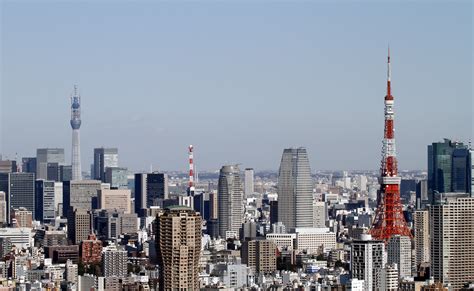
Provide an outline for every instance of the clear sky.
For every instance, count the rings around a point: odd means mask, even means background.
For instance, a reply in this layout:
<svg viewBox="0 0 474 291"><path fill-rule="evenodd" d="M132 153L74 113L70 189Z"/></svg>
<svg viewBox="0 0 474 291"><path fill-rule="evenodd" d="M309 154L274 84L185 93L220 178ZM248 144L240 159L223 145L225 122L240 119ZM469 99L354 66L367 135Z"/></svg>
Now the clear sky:
<svg viewBox="0 0 474 291"><path fill-rule="evenodd" d="M79 2L67 1L1 1L1 57L0 152L11 156L34 156L37 147L64 147L70 162L71 133L69 96L77 83L82 96L81 148L83 169L90 167L94 147L111 146L119 148L120 164L135 170L148 169L151 164L159 170L187 170L187 145L194 144L197 167L201 170L214 170L226 163L241 163L243 167L253 167L257 170L278 168L284 147L303 146L308 148L312 170L335 169L379 169L383 133L383 99L385 92L387 43L391 46L393 93L395 97L397 149L400 169L426 169L426 145L446 137L468 142L473 136L472 45L473 29L471 1L352 2L291 2L211 1L169 2L133 1L122 2L102 1Z"/></svg>

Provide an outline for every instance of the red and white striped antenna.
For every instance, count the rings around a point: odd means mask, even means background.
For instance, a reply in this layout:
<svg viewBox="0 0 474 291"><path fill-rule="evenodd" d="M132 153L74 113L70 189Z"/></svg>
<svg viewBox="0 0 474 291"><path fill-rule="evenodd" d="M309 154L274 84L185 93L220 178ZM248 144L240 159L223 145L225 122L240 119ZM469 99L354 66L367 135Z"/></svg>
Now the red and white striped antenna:
<svg viewBox="0 0 474 291"><path fill-rule="evenodd" d="M194 185L194 166L193 149L193 145L189 145L188 149L189 161L189 182L188 187L189 195L193 195L194 193L195 188Z"/></svg>

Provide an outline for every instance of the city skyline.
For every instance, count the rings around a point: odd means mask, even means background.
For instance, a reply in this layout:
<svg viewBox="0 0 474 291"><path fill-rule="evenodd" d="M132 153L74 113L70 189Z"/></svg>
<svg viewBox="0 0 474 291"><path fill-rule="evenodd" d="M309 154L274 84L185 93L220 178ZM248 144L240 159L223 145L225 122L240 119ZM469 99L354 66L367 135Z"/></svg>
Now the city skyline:
<svg viewBox="0 0 474 291"><path fill-rule="evenodd" d="M472 89L470 85L472 59L470 2L449 5L441 2L428 8L419 3L405 4L313 5L308 3L290 4L209 4L205 5L133 3L110 6L103 3L23 5L4 2L2 6L2 86L0 118L0 152L9 156L34 156L35 148L58 147L66 149L65 156L70 157L69 97L74 84L78 84L83 98L82 159L87 169L92 160L93 149L99 147L117 147L120 152L120 165L135 170L148 169L150 165L161 171L188 170L187 145L194 144L197 171L216 170L223 164L238 163L260 170L277 170L283 148L305 146L310 154L312 170L378 169L383 129L381 125L387 41L392 48L394 95L396 99L398 154L400 169L427 169L426 148L432 142L446 137L468 143L472 138ZM118 21L123 16L129 22L141 16L135 25L122 26ZM40 116L32 126L24 112ZM319 28L330 16L334 17L331 27ZM36 43L34 51L24 44L25 38ZM193 36L187 29L191 24L196 26L197 35ZM68 16L77 19L77 23L64 21ZM396 20L401 13L405 16L404 23ZM62 23L64 27L51 29L55 23ZM287 20L288 27L281 26L281 20ZM30 31L32 21L38 25ZM126 43L121 42L124 36L130 40ZM375 28L370 24L384 22ZM263 12L266 22L259 19ZM351 42L350 50L343 45ZM43 68L49 74L39 74ZM49 118L41 118L46 111Z"/></svg>

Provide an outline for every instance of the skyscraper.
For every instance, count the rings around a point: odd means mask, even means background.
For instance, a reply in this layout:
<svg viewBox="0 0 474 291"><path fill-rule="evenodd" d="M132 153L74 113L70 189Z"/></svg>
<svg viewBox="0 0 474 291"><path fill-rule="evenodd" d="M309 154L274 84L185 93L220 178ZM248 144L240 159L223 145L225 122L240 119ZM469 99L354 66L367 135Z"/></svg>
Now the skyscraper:
<svg viewBox="0 0 474 291"><path fill-rule="evenodd" d="M141 215L142 209L148 208L151 206L163 206L163 200L168 199L168 178L167 174L161 173L136 173L135 176L135 213Z"/></svg>
<svg viewBox="0 0 474 291"><path fill-rule="evenodd" d="M201 218L196 212L189 208L181 206L175 206L165 209L164 213L157 218L156 229L158 263L160 267L159 286L159 290L199 290L199 261L201 254Z"/></svg>
<svg viewBox="0 0 474 291"><path fill-rule="evenodd" d="M429 222L429 212L426 210L418 210L413 213L414 225L414 235L415 257L415 266L418 267L421 263L430 262L430 245Z"/></svg>
<svg viewBox="0 0 474 291"><path fill-rule="evenodd" d="M109 183L111 187L111 188L122 189L128 189L128 179L127 175L128 171L127 168L117 167L106 167L105 172L105 183Z"/></svg>
<svg viewBox="0 0 474 291"><path fill-rule="evenodd" d="M435 201L434 200L433 194L436 192L442 193L455 192L467 193L470 189L470 174L471 170L469 148L462 143L452 141L445 138L443 142L436 142L428 146L428 189L431 196L431 202Z"/></svg>
<svg viewBox="0 0 474 291"><path fill-rule="evenodd" d="M430 210L431 260L431 274L435 280L446 284L450 283L454 290L458 290L465 284L474 280L474 198L469 198L467 194L459 194L458 197L448 197L443 201L430 206Z"/></svg>
<svg viewBox="0 0 474 291"><path fill-rule="evenodd" d="M36 179L47 179L48 169L48 163L57 163L58 165L62 165L65 163L64 150L63 148L38 148L36 156Z"/></svg>
<svg viewBox="0 0 474 291"><path fill-rule="evenodd" d="M372 240L371 235L362 234L362 240L354 240L351 244L351 277L356 278L365 282L364 290L376 290L377 286L379 285L380 273L383 266L384 248L385 246L382 240Z"/></svg>
<svg viewBox="0 0 474 291"><path fill-rule="evenodd" d="M107 167L118 167L118 148L105 148L94 148L94 162L93 167L94 171L92 174L92 178L98 180L105 181L105 172Z"/></svg>
<svg viewBox="0 0 474 291"><path fill-rule="evenodd" d="M219 234L222 238L226 238L228 236L233 236L238 237L239 231L243 221L244 208L243 207L243 192L242 190L240 170L238 165L225 165L220 170L218 185L218 214Z"/></svg>
<svg viewBox="0 0 474 291"><path fill-rule="evenodd" d="M35 173L36 175L37 165L37 161L36 157L25 157L23 158L22 159L22 172L26 172Z"/></svg>
<svg viewBox="0 0 474 291"><path fill-rule="evenodd" d="M35 173L26 173L18 172L16 173L0 173L0 191L5 191L7 194L7 218L11 217L10 216L10 209L23 207L32 212L34 217L35 211ZM6 178L7 184L5 185L4 183ZM6 189L4 188L6 185Z"/></svg>
<svg viewBox="0 0 474 291"><path fill-rule="evenodd" d="M91 232L91 212L87 210L81 209L75 209L68 212L67 219L68 228L67 226L68 235L68 239L74 244L78 244L82 241L88 239L88 237Z"/></svg>
<svg viewBox="0 0 474 291"><path fill-rule="evenodd" d="M35 185L35 219L44 223L48 223L54 220L56 216L56 206L57 202L55 200L55 181L36 180Z"/></svg>
<svg viewBox="0 0 474 291"><path fill-rule="evenodd" d="M407 277L411 276L411 270L412 272L411 263L411 238L406 236L394 235L389 239L387 249L388 257L387 255L388 260L388 264L396 264L398 267L398 277L400 278Z"/></svg>
<svg viewBox="0 0 474 291"><path fill-rule="evenodd" d="M74 88L74 92L71 98L71 118L70 122L72 129L72 180L81 180L82 176L80 148L80 134L79 130L81 125L81 98L77 91L77 87L75 84Z"/></svg>
<svg viewBox="0 0 474 291"><path fill-rule="evenodd" d="M70 213L70 207L75 209L92 210L93 208L97 208L98 204L97 196L99 190L110 189L109 184L105 184L100 181L94 180L84 180L80 181L75 180L71 181L65 181L63 184L63 213L66 218L69 211Z"/></svg>
<svg viewBox="0 0 474 291"><path fill-rule="evenodd" d="M313 227L313 208L312 181L309 161L306 149L301 147L299 148L290 148L283 151L279 172L278 183L278 220L282 222L289 229L300 227Z"/></svg>
<svg viewBox="0 0 474 291"><path fill-rule="evenodd" d="M252 168L246 168L245 171L244 178L245 192L244 190L245 197L248 197L254 193L254 169Z"/></svg>

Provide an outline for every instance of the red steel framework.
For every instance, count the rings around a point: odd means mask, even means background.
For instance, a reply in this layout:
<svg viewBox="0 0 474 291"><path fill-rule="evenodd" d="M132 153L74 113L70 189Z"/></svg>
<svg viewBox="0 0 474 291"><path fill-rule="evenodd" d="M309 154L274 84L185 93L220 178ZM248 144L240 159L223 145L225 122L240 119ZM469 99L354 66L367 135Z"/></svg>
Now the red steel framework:
<svg viewBox="0 0 474 291"><path fill-rule="evenodd" d="M411 231L407 224L403 214L403 209L400 198L400 183L401 179L398 175L394 131L394 110L393 112L394 99L391 93L391 76L390 51L388 51L387 72L387 94L384 101L385 105L385 121L384 136L382 152L381 173L380 182L381 186L378 198L378 207L376 211L374 221L370 233L375 239L382 240L386 242L394 235L399 235L412 237Z"/></svg>

